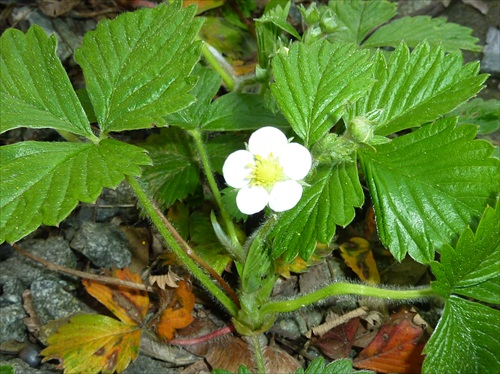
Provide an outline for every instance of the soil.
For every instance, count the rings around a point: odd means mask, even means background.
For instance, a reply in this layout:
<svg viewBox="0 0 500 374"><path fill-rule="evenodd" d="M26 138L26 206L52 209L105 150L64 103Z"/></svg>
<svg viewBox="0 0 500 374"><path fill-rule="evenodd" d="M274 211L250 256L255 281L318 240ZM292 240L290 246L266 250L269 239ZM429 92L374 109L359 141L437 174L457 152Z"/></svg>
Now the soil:
<svg viewBox="0 0 500 374"><path fill-rule="evenodd" d="M82 269L117 266L121 267L129 263L139 271L150 265L158 250L158 242L148 223L141 218L136 208L134 199L126 187L122 186L116 191L106 190L95 205L83 204L58 228L43 227L19 243L21 247L32 253L54 253L48 260L64 266ZM0 308L3 314L7 307L13 316L12 326L18 325L22 332L11 339L23 341L20 346L0 344L0 362L10 360L17 356L25 360L16 359L19 373L56 372L54 363L39 364L36 353L41 347L37 331L33 331L29 321L23 320L31 310L35 314L28 317L38 318L38 328L49 320L67 316L57 310L64 303L69 314L79 310L107 312L86 295L76 278L56 275L25 259L4 243L0 248L0 267L5 273L0 274L1 289ZM68 7L50 7L50 1L0 0L2 15L0 21L2 32L8 27L16 27L25 31L32 23L41 24L56 31L60 39L66 42L67 49L59 53L76 88L83 85L82 75L71 57L84 32L93 28L98 21L134 8L140 1L123 1L69 0L60 2ZM486 43L486 34L490 27L500 28L500 0L398 0L401 15L428 15L444 17L451 21L471 28L482 46ZM302 335L309 326L320 323L331 305L324 304L278 320L268 337L301 362L314 356L319 351L303 349L305 339ZM163 357L168 356L170 360L162 361L153 352L149 357L143 356L125 372L152 373L158 372L181 373L202 372L207 369L194 354L175 347L171 351L163 352ZM332 267L339 267L338 259L333 258L303 276L293 275L287 280L281 280L274 292L286 297L295 294L298 288L306 290L332 277ZM207 326L216 329L228 323L227 316L218 312L216 307L200 293L196 293L197 301L195 315ZM23 140L57 140L57 133L44 130L14 130L0 136L0 144L7 144ZM410 263L400 270L401 283L417 284L428 280L427 272L414 263ZM500 100L500 72L494 72L487 82L487 87L478 95L483 98ZM432 326L439 317L429 306L421 305L420 313ZM94 246L107 249L106 255L89 262L93 255L83 251ZM354 300L344 299L335 304L338 311L357 309ZM465 52L465 62L480 59L482 55ZM125 246L131 253L128 259L119 253ZM208 358L209 349L194 353ZM490 140L500 145L499 136L494 134ZM27 308L31 296L35 308ZM485 5L489 8L484 14L479 10ZM46 275L34 278L35 271ZM413 280L403 279L409 272ZM57 248L56 253L51 252L49 248ZM19 347L26 347L21 355ZM33 295L26 295L28 288ZM24 361L33 364L32 368Z"/></svg>

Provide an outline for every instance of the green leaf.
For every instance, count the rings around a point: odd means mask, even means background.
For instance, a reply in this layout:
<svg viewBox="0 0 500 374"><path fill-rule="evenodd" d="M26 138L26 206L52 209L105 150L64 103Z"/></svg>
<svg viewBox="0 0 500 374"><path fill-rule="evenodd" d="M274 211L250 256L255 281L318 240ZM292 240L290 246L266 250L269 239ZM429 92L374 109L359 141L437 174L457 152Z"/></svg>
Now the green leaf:
<svg viewBox="0 0 500 374"><path fill-rule="evenodd" d="M478 126L478 134L487 134L492 133L500 129L500 101L496 100L490 100L486 101L480 98L477 98L462 105L449 114L449 116L459 116L458 123L461 124L473 124Z"/></svg>
<svg viewBox="0 0 500 374"><path fill-rule="evenodd" d="M167 6L162 4L153 9L142 9L134 12L122 14L112 21L102 21L95 30L86 34L81 48L75 52L75 59L82 67L87 85L87 90L94 107L102 132L130 130L150 127L154 123L164 125L163 116L183 108L193 102L193 97L188 92L196 82L188 77L200 56L200 42L193 42L203 22L201 18L194 18L195 7L181 8L181 2L177 1L173 5Z"/></svg>
<svg viewBox="0 0 500 374"><path fill-rule="evenodd" d="M338 0L329 2L329 6L332 10L335 16L335 20L338 25L338 29L328 37L332 40L343 41L360 45L363 40L370 31L386 22L396 15L397 11L397 4L383 0L373 1L351 0Z"/></svg>
<svg viewBox="0 0 500 374"><path fill-rule="evenodd" d="M430 48L428 44L424 43L417 46L410 55L407 45L401 44L392 54L388 64L380 51L374 57L375 63L375 76L376 82L369 93L354 104L350 109L346 121L350 121L353 117L364 115L374 110L383 109L375 131L376 135L386 135L416 126L434 120L452 110L479 92L487 76L483 75L476 76L480 65L477 62L462 66L462 56L458 53L444 54L442 48Z"/></svg>
<svg viewBox="0 0 500 374"><path fill-rule="evenodd" d="M500 366L500 340L498 334L500 327L500 311L492 308L457 297L452 295L447 301L441 318L432 336L424 349L424 353L427 354L422 368L424 373L447 373L451 374L470 373L498 373Z"/></svg>
<svg viewBox="0 0 500 374"><path fill-rule="evenodd" d="M291 48L287 57L279 53L273 60L273 66L275 77L275 83L270 87L277 102L294 131L303 139L307 146L312 145L330 130L342 115L347 103L356 100L371 86L372 82L368 51L359 51L354 45L337 43L333 44L326 41L322 41L309 45L295 43Z"/></svg>
<svg viewBox="0 0 500 374"><path fill-rule="evenodd" d="M211 131L232 131L255 130L264 126L272 126L280 128L287 128L288 124L285 118L280 114L273 113L266 107L264 98L260 95L240 93L232 92L221 97L214 101L210 106L208 112L203 120L202 130Z"/></svg>
<svg viewBox="0 0 500 374"><path fill-rule="evenodd" d="M214 231L210 218L204 212L196 211L191 214L189 223L190 243L192 247L200 257L212 267L218 274L222 274L231 259L228 253L219 241Z"/></svg>
<svg viewBox="0 0 500 374"><path fill-rule="evenodd" d="M107 138L96 145L91 143L58 143L24 142L0 147L0 158L2 162L2 183L0 187L0 242L4 241L15 242L36 229L41 224L56 225L69 215L79 202L94 202L100 194L103 187L114 188L128 175L138 176L141 172L139 165L149 164L150 160L142 149Z"/></svg>
<svg viewBox="0 0 500 374"><path fill-rule="evenodd" d="M249 139L247 135L231 133L226 133L224 134L210 134L208 139L205 144L207 152L209 156L210 164L213 171L222 174L223 165L228 156L233 152L242 149L243 143Z"/></svg>
<svg viewBox="0 0 500 374"><path fill-rule="evenodd" d="M460 234L466 226L480 217L486 204L493 205L499 191L500 169L500 161L490 157L494 148L485 141L474 140L476 129L472 126L455 127L456 119L443 119L385 144L375 145L374 149L366 147L359 154L374 204L380 238L398 260L402 260L407 252L419 262L428 263L434 259L434 251Z"/></svg>
<svg viewBox="0 0 500 374"><path fill-rule="evenodd" d="M314 251L317 241L324 243L329 243L335 233L336 224L345 226L351 222L355 214L354 207L359 207L363 204L364 196L359 180L356 161L333 164L320 164L315 174L306 181L311 186L305 187L302 198L294 208L282 214L271 234L274 238L272 256L276 258L283 254L285 261L292 261L298 254L305 260L308 260Z"/></svg>
<svg viewBox="0 0 500 374"><path fill-rule="evenodd" d="M326 365L324 357L316 357L309 365L305 371L301 368L297 369L294 374L314 374L318 373L327 374L340 374L363 373L374 373L369 370L354 370L352 360L348 359L338 359Z"/></svg>
<svg viewBox="0 0 500 374"><path fill-rule="evenodd" d="M143 173L142 180L147 183L147 190L161 206L167 208L172 205L178 200L186 198L190 194L194 192L199 182L199 165L196 159L196 152L193 146L192 141L185 131L174 127L161 129L160 134L151 135L142 146L149 151L149 155L153 161L151 166L145 167Z"/></svg>
<svg viewBox="0 0 500 374"><path fill-rule="evenodd" d="M363 43L363 47L367 48L382 47L397 47L403 40L409 47L413 48L424 41L433 47L442 46L443 49L448 52L463 50L467 50L475 52L480 52L483 48L476 44L479 40L471 35L472 29L452 23L448 23L445 18L432 18L428 16L417 16L413 17L403 17L379 28Z"/></svg>
<svg viewBox="0 0 500 374"><path fill-rule="evenodd" d="M70 132L91 139L95 139L84 111L74 91L67 75L61 63L56 54L56 40L54 36L49 38L43 29L37 26L32 26L26 34L12 28L7 30L1 35L0 64L0 133L19 127L40 128L52 128L57 130Z"/></svg>
<svg viewBox="0 0 500 374"><path fill-rule="evenodd" d="M222 80L216 72L208 68L203 68L199 64L192 74L198 76L198 80L194 88L190 93L196 97L196 101L189 106L174 113L168 115L164 118L168 124L178 126L187 129L194 129L198 127L203 123L203 119L213 98L217 93L220 87Z"/></svg>
<svg viewBox="0 0 500 374"><path fill-rule="evenodd" d="M452 293L494 304L500 304L500 254L498 250L500 246L500 209L487 207L478 226L475 235L469 227L463 232L458 241L455 249L447 245L442 248L440 262L432 262L432 268L437 280L431 285L442 297L447 297Z"/></svg>

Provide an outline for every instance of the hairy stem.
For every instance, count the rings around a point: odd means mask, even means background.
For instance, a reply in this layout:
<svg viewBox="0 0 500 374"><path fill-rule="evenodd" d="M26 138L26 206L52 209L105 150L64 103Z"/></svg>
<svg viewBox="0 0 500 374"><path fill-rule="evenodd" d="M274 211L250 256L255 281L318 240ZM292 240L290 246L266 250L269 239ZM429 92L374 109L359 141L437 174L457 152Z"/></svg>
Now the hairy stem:
<svg viewBox="0 0 500 374"><path fill-rule="evenodd" d="M261 374L266 374L264 352L260 339L260 334L256 335L247 336L246 339L249 344L251 351L253 355L254 361L256 368L256 373Z"/></svg>
<svg viewBox="0 0 500 374"><path fill-rule="evenodd" d="M207 43L203 41L202 51L204 58L221 77L229 91L234 91L237 85L237 79L235 74L231 66L218 51Z"/></svg>
<svg viewBox="0 0 500 374"><path fill-rule="evenodd" d="M261 315L274 314L278 313L291 312L326 298L336 296L349 294L358 296L382 298L396 300L413 299L417 299L431 296L435 296L435 292L429 287L410 290L395 290L379 288L372 286L340 282L332 284L321 289L303 296L290 300L270 302L261 308Z"/></svg>
<svg viewBox="0 0 500 374"><path fill-rule="evenodd" d="M169 246L188 270L200 281L207 290L213 294L229 312L232 316L236 316L238 312L237 305L220 289L215 285L208 275L204 273L183 249L178 241L180 237L173 227L169 224L165 226L166 219L156 207L143 190L135 178L131 176L126 176L127 180L149 217Z"/></svg>
<svg viewBox="0 0 500 374"><path fill-rule="evenodd" d="M209 185L215 200L219 208L221 216L224 221L230 239L233 245L233 248L227 248L235 253L231 253L236 260L242 263L244 261L245 255L237 236L236 230L233 222L226 210L222 202L222 198L210 165L207 152L204 143L203 143L200 131L196 130L188 130L189 134L193 137Z"/></svg>

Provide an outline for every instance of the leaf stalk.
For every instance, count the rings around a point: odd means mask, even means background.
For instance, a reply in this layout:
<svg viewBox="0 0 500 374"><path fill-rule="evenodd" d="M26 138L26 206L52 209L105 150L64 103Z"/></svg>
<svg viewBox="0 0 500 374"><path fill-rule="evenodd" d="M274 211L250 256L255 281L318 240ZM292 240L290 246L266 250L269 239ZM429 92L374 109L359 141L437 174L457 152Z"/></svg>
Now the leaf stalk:
<svg viewBox="0 0 500 374"><path fill-rule="evenodd" d="M235 302L213 283L212 279L206 275L182 248L175 236L178 234L173 227L165 225L166 219L150 199L134 177L127 175L126 180L130 185L144 209L169 246L188 270L193 274L214 297L216 297L232 316L236 316L238 312L238 308ZM171 232L173 230L176 235Z"/></svg>
<svg viewBox="0 0 500 374"><path fill-rule="evenodd" d="M269 314L273 314L291 312L295 311L301 308L327 298L347 294L359 296L381 298L393 300L400 300L419 299L436 295L431 286L427 287L409 290L395 290L379 288L378 287L359 284L354 284L342 282L332 284L314 292L289 300L271 302L263 306L260 311L261 317Z"/></svg>

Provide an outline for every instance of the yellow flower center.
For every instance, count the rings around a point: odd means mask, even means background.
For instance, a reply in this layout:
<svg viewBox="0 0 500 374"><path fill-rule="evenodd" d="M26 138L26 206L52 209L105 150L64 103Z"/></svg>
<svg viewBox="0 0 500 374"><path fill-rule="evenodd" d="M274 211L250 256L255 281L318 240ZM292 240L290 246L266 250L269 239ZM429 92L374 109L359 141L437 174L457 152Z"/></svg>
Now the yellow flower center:
<svg viewBox="0 0 500 374"><path fill-rule="evenodd" d="M254 186L261 186L267 189L273 186L274 184L282 179L283 169L279 163L278 159L272 156L272 152L267 158L257 155L255 157L255 165L250 175L251 180L250 184Z"/></svg>

